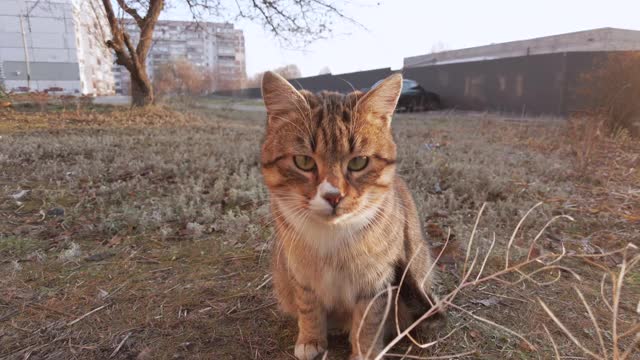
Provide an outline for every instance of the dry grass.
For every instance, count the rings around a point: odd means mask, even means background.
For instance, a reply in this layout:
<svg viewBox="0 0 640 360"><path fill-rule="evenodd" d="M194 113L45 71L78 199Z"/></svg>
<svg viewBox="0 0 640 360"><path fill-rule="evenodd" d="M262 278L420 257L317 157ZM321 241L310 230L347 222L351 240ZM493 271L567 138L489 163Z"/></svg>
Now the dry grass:
<svg viewBox="0 0 640 360"><path fill-rule="evenodd" d="M110 110L109 121L59 127L53 117L11 125L25 112L0 114L0 273L0 358L140 358L291 359L296 330L295 323L278 314L270 287L268 246L272 235L266 193L259 176L258 153L264 114L222 110L201 112L202 121L155 122L155 126L121 126L128 112ZM580 283L564 270L552 269L534 274L534 282L513 273L464 287L448 305L448 324L429 339L451 335L422 351L413 346L405 358L462 354L466 358L553 358L556 351L562 356L586 356L549 315L537 299L541 300L582 346L593 352L601 351L600 337L611 356L613 317L600 291L603 271L619 274L626 258L617 253L592 259L590 264L574 254L603 254L640 240L639 152L636 143L603 137L592 150L585 170L576 168L575 142L567 141L566 126L552 121L512 122L490 116L440 113L428 115L399 115L394 123L400 161L399 171L412 189L435 252L443 251L438 264L441 275L437 290L443 300L464 281L472 282L503 270L508 247L512 266L532 257L566 253L562 265L580 277ZM620 294L616 326L619 334L632 330L640 289L638 271L628 273ZM346 338L330 338L331 358L343 358L348 350ZM412 343L404 338L390 352L403 355ZM638 351L630 345L633 331L621 341L619 348ZM540 231L554 216L571 216L575 221L560 220ZM612 291L612 280L602 282L605 299ZM544 203L531 212L514 232L525 213L539 202ZM537 269L533 264L521 268L526 275ZM593 318L597 319L600 331L594 329ZM15 200L21 190L30 190ZM486 202L482 217L477 214Z"/></svg>
<svg viewBox="0 0 640 360"><path fill-rule="evenodd" d="M124 109L120 106L98 105L91 104L85 97L79 98L62 96L57 98L55 102L44 102L36 106L33 102L24 102L15 104L10 108L0 109L0 131L5 134L26 131L43 130L47 131L54 130L85 128L113 128L160 127L202 124L202 120L191 110L182 108L177 110L165 105L156 105L143 110L136 108Z"/></svg>

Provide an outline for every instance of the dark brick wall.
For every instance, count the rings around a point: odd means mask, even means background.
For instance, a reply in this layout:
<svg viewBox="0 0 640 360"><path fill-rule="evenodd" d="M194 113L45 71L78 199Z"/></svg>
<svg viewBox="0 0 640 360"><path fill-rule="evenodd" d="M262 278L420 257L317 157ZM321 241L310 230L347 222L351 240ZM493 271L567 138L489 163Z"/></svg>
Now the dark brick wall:
<svg viewBox="0 0 640 360"><path fill-rule="evenodd" d="M438 93L446 107L470 110L487 110L534 114L559 114L563 112L563 104L566 58L565 54L550 54L480 61L411 68L403 69L404 76L417 81L426 89Z"/></svg>
<svg viewBox="0 0 640 360"><path fill-rule="evenodd" d="M567 114L578 111L583 110L588 107L585 99L581 99L576 90L581 86L581 76L590 72L603 63L611 52L607 53L599 52L577 52L575 53L568 53L566 72L566 91L564 112Z"/></svg>
<svg viewBox="0 0 640 360"><path fill-rule="evenodd" d="M405 78L416 80L426 89L438 93L446 107L465 110L498 111L520 114L539 115L566 115L585 108L587 104L575 94L581 75L590 71L610 53L598 52L573 52L537 55L409 68L402 70ZM333 75L329 74L289 80L297 88L316 92L324 90L337 91L344 93L370 87L377 81L393 73L389 67L373 70ZM253 88L215 93L214 95L256 98L261 96L260 89Z"/></svg>

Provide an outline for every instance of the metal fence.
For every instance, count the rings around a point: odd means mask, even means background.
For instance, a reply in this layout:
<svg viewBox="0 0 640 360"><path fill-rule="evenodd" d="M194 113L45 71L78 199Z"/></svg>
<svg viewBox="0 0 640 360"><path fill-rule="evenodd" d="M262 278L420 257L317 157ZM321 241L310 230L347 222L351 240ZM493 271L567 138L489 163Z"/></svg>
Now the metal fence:
<svg viewBox="0 0 640 360"><path fill-rule="evenodd" d="M536 55L470 62L408 68L403 71L406 78L414 79L426 88L439 94L447 107L474 110L488 110L532 114L567 115L574 111L581 110L586 104L575 94L582 75L591 71L608 53L602 52L572 52L563 53Z"/></svg>
<svg viewBox="0 0 640 360"><path fill-rule="evenodd" d="M469 110L486 110L535 115L545 114L562 116L582 109L586 105L575 94L582 74L590 72L597 63L606 56L609 52L568 52L517 57L406 68L402 70L405 78L416 80L426 89L439 94L444 105L449 108ZM316 92L324 90L346 92L368 88L377 81L393 73L390 68L334 75L322 75L288 80L297 88ZM258 88L216 92L215 95L251 98L259 98L261 94Z"/></svg>

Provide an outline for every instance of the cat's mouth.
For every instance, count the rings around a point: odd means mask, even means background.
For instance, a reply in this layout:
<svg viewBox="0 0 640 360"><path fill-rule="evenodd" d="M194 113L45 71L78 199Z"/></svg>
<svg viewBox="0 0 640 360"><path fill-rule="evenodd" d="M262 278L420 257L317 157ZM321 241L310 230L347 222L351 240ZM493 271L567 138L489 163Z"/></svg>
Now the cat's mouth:
<svg viewBox="0 0 640 360"><path fill-rule="evenodd" d="M370 210L366 207L363 209L356 209L356 210L338 207L334 209L326 209L323 211L317 211L311 210L313 217L320 223L337 226L345 225L351 225L354 223L366 222L365 218L369 218L369 214Z"/></svg>
<svg viewBox="0 0 640 360"><path fill-rule="evenodd" d="M339 208L335 208L331 209L324 209L319 211L312 209L311 211L315 218L323 222L334 224L341 222L344 218L348 217L349 213L345 213Z"/></svg>
<svg viewBox="0 0 640 360"><path fill-rule="evenodd" d="M368 197L364 197L361 202L357 203L344 199L341 203L334 207L327 204L315 202L310 202L307 209L311 213L313 218L319 223L336 226L364 225L370 222L376 212L378 207L374 205L370 202Z"/></svg>

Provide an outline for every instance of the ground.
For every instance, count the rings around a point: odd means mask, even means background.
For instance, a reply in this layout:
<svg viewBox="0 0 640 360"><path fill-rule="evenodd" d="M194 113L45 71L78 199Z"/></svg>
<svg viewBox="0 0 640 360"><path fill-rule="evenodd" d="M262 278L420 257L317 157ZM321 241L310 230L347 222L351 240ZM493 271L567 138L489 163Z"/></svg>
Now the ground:
<svg viewBox="0 0 640 360"><path fill-rule="evenodd" d="M142 113L101 108L68 111L57 107L41 115L38 109L0 111L0 358L14 359L170 359L193 358L220 359L292 359L297 325L279 313L271 291L269 256L273 233L268 207L268 195L260 178L259 151L265 116L251 104L240 108L214 101L178 105L177 113L165 108L154 109L152 120ZM512 263L525 259L532 239L553 216L570 215L575 221L560 217L543 232L533 252L538 255L559 253L596 255L621 248L630 243L640 246L640 154L638 143L622 134L607 138L582 132L559 119L516 119L490 114L442 112L422 114L397 114L392 125L398 145L399 172L412 190L435 255L452 233L438 265L439 276L434 291L443 296L455 289L462 275L465 251L482 205L487 204L475 232L471 255L478 249L481 261L495 235L496 245L485 266L485 275L501 271L512 233L525 213L539 202L543 202L523 222L513 240ZM586 356L560 329L538 303L540 297L585 347L598 353L597 332L573 285L581 291L599 324L607 353L612 357L612 315L602 298L600 285L603 269L620 272L624 257L619 253L604 257L563 259L560 280L545 286L539 283L556 277L557 271L538 272L535 282L526 280L510 286L504 282L518 279L515 273L462 289L447 313L447 322L427 337L434 339L458 328L452 336L425 350L409 349L412 356L441 356L466 352L465 358L490 359L553 358L554 348L542 325L548 328L561 356ZM639 329L632 327L640 294L640 276L637 270L625 277L618 314L617 333L630 332L619 344L637 358L639 349L629 341ZM331 337L329 359L344 359L349 345L344 337ZM404 354L410 344L405 339L390 352ZM604 296L610 299L611 281L604 282ZM472 317L471 313L503 326L495 326Z"/></svg>

